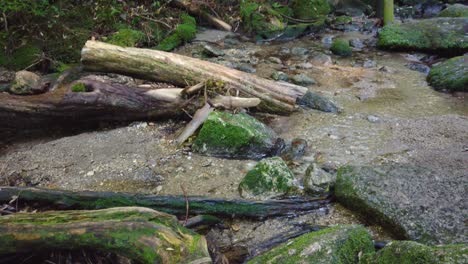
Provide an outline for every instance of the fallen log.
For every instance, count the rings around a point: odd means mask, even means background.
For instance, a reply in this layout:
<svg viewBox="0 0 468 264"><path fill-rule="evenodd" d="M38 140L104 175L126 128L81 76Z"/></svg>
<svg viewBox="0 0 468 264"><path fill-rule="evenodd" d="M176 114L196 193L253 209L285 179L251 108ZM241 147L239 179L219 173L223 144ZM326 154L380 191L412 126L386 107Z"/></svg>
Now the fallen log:
<svg viewBox="0 0 468 264"><path fill-rule="evenodd" d="M175 7L187 10L190 14L201 17L204 20L215 27L219 29L227 31L231 31L232 27L228 24L220 19L213 16L207 13L200 9L200 5L197 1L197 3L192 3L192 1L184 0L172 0L170 3Z"/></svg>
<svg viewBox="0 0 468 264"><path fill-rule="evenodd" d="M193 196L164 196L133 194L127 193L83 191L83 192L52 190L36 188L16 187L0 187L0 203L9 203L13 198L17 198L18 203L36 204L44 206L51 206L55 209L99 209L126 206L138 206L145 207L175 215L184 217L186 214L186 198L188 201L191 215L198 215L203 214L230 218L235 216L258 219L276 216L285 216L296 215L325 207L330 203L329 199L317 198L319 199L294 198L283 200L271 200L263 201L241 200L234 200Z"/></svg>
<svg viewBox="0 0 468 264"><path fill-rule="evenodd" d="M17 213L12 215L0 217L0 254L27 252L34 252L59 249L66 250L89 249L114 253L141 263L211 263L205 238L179 225L175 217L151 209L139 207L122 207L101 210L85 211L52 211L37 213Z"/></svg>
<svg viewBox="0 0 468 264"><path fill-rule="evenodd" d="M296 99L301 98L307 93L307 88L283 82L277 82L259 77L248 73L225 67L221 65L177 54L155 50L134 48L125 48L97 41L87 41L83 49L81 61L85 70L92 71L117 73L147 80L170 83L180 86L194 85L209 80L220 81L226 90L234 89L240 92L239 97L258 98L262 101L258 107L264 111L286 114L296 110Z"/></svg>

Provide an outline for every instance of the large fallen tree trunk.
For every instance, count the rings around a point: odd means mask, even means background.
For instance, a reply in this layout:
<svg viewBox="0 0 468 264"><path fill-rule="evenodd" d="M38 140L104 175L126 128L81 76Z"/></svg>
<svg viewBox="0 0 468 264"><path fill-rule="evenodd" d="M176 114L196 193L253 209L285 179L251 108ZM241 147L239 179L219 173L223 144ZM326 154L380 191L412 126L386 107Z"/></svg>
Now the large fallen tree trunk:
<svg viewBox="0 0 468 264"><path fill-rule="evenodd" d="M187 212L186 202L188 202L190 215L197 215L202 214L226 217L233 217L266 218L264 217L294 215L309 212L313 210L325 207L331 200L325 199L304 199L298 198L294 199L282 200L253 201L249 200L233 200L188 196L190 197L178 196L162 196L107 192L92 192L88 191L82 192L51 190L35 188L9 187L0 187L0 203L7 203L16 197L18 202L23 203L51 206L58 209L99 209L124 206L140 206L149 208L179 216L185 216Z"/></svg>
<svg viewBox="0 0 468 264"><path fill-rule="evenodd" d="M170 83L181 86L192 85L209 80L221 81L226 89L239 91L242 97L255 97L261 100L260 108L267 111L277 113L290 113L296 109L296 100L306 94L307 88L287 83L269 80L247 73L225 67L221 65L177 54L154 50L134 48L125 48L105 43L94 41L88 41L83 48L81 61L85 69L90 71L118 73L143 79Z"/></svg>
<svg viewBox="0 0 468 264"><path fill-rule="evenodd" d="M21 213L0 217L0 254L27 252L35 252L47 250L63 249L67 250L88 249L114 253L142 263L211 263L205 238L179 225L175 217L151 209L139 207L123 207L102 210L86 211L53 211L37 213Z"/></svg>

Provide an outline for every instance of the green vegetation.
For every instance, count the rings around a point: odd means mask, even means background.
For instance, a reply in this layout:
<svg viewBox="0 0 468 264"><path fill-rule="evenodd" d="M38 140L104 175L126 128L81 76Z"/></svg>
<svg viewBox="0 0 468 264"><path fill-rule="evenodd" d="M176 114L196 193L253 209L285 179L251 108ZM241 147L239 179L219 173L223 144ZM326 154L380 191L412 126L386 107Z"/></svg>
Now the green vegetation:
<svg viewBox="0 0 468 264"><path fill-rule="evenodd" d="M347 56L351 56L352 52L352 50L347 40L337 39L338 40L334 40L330 49L333 53L337 55L346 57Z"/></svg>
<svg viewBox="0 0 468 264"><path fill-rule="evenodd" d="M251 0L243 0L240 5L240 13L242 20L244 28L246 31L255 35L260 39L263 38L267 39L272 37L277 34L278 34L286 28L286 24L281 14L284 13L289 13L288 8L283 8L278 5L274 8L265 2L261 4Z"/></svg>
<svg viewBox="0 0 468 264"><path fill-rule="evenodd" d="M142 32L137 30L129 29L120 29L119 31L111 35L111 36L108 41L108 42L112 44L117 45L124 47L133 47L145 39L145 34Z"/></svg>
<svg viewBox="0 0 468 264"><path fill-rule="evenodd" d="M71 88L72 92L86 92L86 86L82 83L78 83L74 84Z"/></svg>
<svg viewBox="0 0 468 264"><path fill-rule="evenodd" d="M468 17L468 6L461 4L455 4L449 6L441 12L439 13L438 17Z"/></svg>
<svg viewBox="0 0 468 264"><path fill-rule="evenodd" d="M323 16L327 15L331 10L330 4L329 4L328 0L293 0L291 4L292 9L295 17L301 19L316 19Z"/></svg>
<svg viewBox="0 0 468 264"><path fill-rule="evenodd" d="M157 47L157 49L165 51L170 51L186 42L187 42L195 38L196 32L196 23L195 19L187 14L181 14L181 23L177 27L173 33L161 41L161 42Z"/></svg>
<svg viewBox="0 0 468 264"><path fill-rule="evenodd" d="M459 91L468 91L468 55L465 55L452 58L440 64L433 67L429 73L428 77L428 81L434 88L438 90Z"/></svg>

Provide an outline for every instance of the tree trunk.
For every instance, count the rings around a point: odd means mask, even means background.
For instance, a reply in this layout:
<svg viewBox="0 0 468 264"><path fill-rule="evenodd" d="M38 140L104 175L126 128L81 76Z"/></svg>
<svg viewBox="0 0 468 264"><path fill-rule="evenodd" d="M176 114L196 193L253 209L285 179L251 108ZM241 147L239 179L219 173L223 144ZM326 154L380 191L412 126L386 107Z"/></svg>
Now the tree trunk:
<svg viewBox="0 0 468 264"><path fill-rule="evenodd" d="M393 23L394 19L394 0L384 0L384 8L383 12L384 18L384 25L389 25L387 24Z"/></svg>
<svg viewBox="0 0 468 264"><path fill-rule="evenodd" d="M53 211L37 213L21 213L0 217L0 254L39 251L59 249L71 250L84 249L90 249L114 253L141 263L211 263L205 238L179 225L177 221L173 216L146 208L138 207L123 207L102 210L86 211Z"/></svg>
<svg viewBox="0 0 468 264"><path fill-rule="evenodd" d="M233 200L188 196L190 197L178 196L162 196L107 192L81 192L50 190L35 188L7 187L0 187L0 203L8 203L14 197L18 197L19 203L26 203L29 205L39 204L41 206L52 206L59 209L99 209L123 206L140 206L149 208L179 216L186 216L186 203L188 200L189 206L189 214L194 215L204 214L225 217L234 217L263 218L275 216L285 216L309 212L316 209L322 208L331 202L327 199L303 199L299 198L284 200L253 201L249 200Z"/></svg>
<svg viewBox="0 0 468 264"><path fill-rule="evenodd" d="M290 113L296 109L296 99L301 97L307 92L307 88L291 84L264 79L250 74L205 61L177 54L154 50L134 48L125 48L105 43L94 41L88 41L82 51L82 63L85 69L90 71L118 73L143 79L171 83L181 86L192 85L211 79L221 81L226 89L234 89L240 91L241 97L255 97L263 100L259 107L267 112L282 113Z"/></svg>

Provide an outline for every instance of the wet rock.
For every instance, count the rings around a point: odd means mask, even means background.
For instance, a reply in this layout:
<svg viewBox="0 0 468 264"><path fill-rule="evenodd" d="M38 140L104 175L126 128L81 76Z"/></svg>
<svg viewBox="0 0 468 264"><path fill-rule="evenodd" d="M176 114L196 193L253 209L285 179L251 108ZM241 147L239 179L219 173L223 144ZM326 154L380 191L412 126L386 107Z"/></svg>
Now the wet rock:
<svg viewBox="0 0 468 264"><path fill-rule="evenodd" d="M273 63L280 64L282 64L282 62L280 58L276 57L269 57L268 60L269 61Z"/></svg>
<svg viewBox="0 0 468 264"><path fill-rule="evenodd" d="M333 63L332 60L331 56L327 55L323 53L319 53L315 55L314 55L311 60L311 63L319 65L330 65Z"/></svg>
<svg viewBox="0 0 468 264"><path fill-rule="evenodd" d="M324 36L321 41L323 43L324 47L329 48L330 48L333 42L334 36L326 35L328 36Z"/></svg>
<svg viewBox="0 0 468 264"><path fill-rule="evenodd" d="M398 238L406 238L428 244L461 243L466 242L465 214L466 205L465 200L465 191L466 181L463 175L458 172L448 171L439 169L435 170L420 166L405 164L390 163L376 166L346 166L339 169L335 186L335 194L340 203L365 215L367 218L389 227Z"/></svg>
<svg viewBox="0 0 468 264"><path fill-rule="evenodd" d="M316 84L316 82L313 78L308 76L304 74L297 74L299 75L295 75L291 78L292 82L298 85L307 86L311 85Z"/></svg>
<svg viewBox="0 0 468 264"><path fill-rule="evenodd" d="M297 192L299 185L292 172L284 161L279 157L273 157L264 159L257 163L253 169L247 173L240 183L239 186L240 195L245 198L252 199L266 200L295 192Z"/></svg>
<svg viewBox="0 0 468 264"><path fill-rule="evenodd" d="M8 70L2 67L0 67L0 83L8 83L12 82L15 78L15 72L13 71Z"/></svg>
<svg viewBox="0 0 468 264"><path fill-rule="evenodd" d="M193 145L194 152L200 153L206 155L231 158L242 158L259 159L269 155L274 147L277 138L274 132L269 128L251 116L244 113L234 114L226 112L219 112L217 111L210 114L199 133Z"/></svg>
<svg viewBox="0 0 468 264"><path fill-rule="evenodd" d="M213 57L217 57L224 56L225 54L223 50L217 48L207 44L203 45L203 53L207 55L208 56Z"/></svg>
<svg viewBox="0 0 468 264"><path fill-rule="evenodd" d="M271 78L277 81L287 81L289 80L289 76L285 73L281 71L277 71L277 72L272 73L271 77L273 77Z"/></svg>
<svg viewBox="0 0 468 264"><path fill-rule="evenodd" d="M361 39L357 38L354 38L349 40L349 44L350 46L360 50L364 48L365 46L365 45Z"/></svg>
<svg viewBox="0 0 468 264"><path fill-rule="evenodd" d="M14 94L21 95L28 95L32 94L39 93L41 92L40 81L41 77L38 75L32 72L26 71L18 71L20 72L16 72L15 78L13 82L10 87L10 92Z"/></svg>
<svg viewBox="0 0 468 264"><path fill-rule="evenodd" d="M380 118L377 116L373 115L369 115L368 117L367 115L367 120L372 123L376 123L380 122Z"/></svg>
<svg viewBox="0 0 468 264"><path fill-rule="evenodd" d="M428 77L428 82L437 90L460 91L468 91L468 54L463 56L455 57L448 60L433 67L430 71Z"/></svg>
<svg viewBox="0 0 468 264"><path fill-rule="evenodd" d="M334 185L336 178L335 176L327 172L314 163L307 168L304 178L304 187L307 192L316 195L325 195L330 192L330 188Z"/></svg>
<svg viewBox="0 0 468 264"><path fill-rule="evenodd" d="M198 29L197 32L195 39L193 41L207 42L216 43L220 42L224 40L225 41L229 39L234 39L232 38L227 38L229 37L233 37L234 33L228 31L212 29L206 29L202 30Z"/></svg>
<svg viewBox="0 0 468 264"><path fill-rule="evenodd" d="M429 19L414 20L401 24L391 24L384 27L379 34L378 46L382 48L395 49L405 49L426 51L439 52L453 54L462 54L468 51L468 37L465 33L468 22L468 18L433 18Z"/></svg>
<svg viewBox="0 0 468 264"><path fill-rule="evenodd" d="M452 4L454 5L449 5L446 9L442 10L438 15L438 17L468 17L468 6L463 4Z"/></svg>
<svg viewBox="0 0 468 264"><path fill-rule="evenodd" d="M430 69L431 68L426 65L421 63L408 63L410 64L406 64L405 66L412 70L417 71L423 73L427 75L429 73Z"/></svg>
<svg viewBox="0 0 468 264"><path fill-rule="evenodd" d="M311 63L307 62L302 62L304 63L297 64L297 68L302 69L309 69L313 68L313 65Z"/></svg>
<svg viewBox="0 0 468 264"><path fill-rule="evenodd" d="M237 64L237 69L244 72L251 73L255 73L256 71L256 69L252 66L248 64L243 63L238 65Z"/></svg>
<svg viewBox="0 0 468 264"><path fill-rule="evenodd" d="M309 53L308 49L300 47L293 47L291 50L291 54L295 56L303 56L308 54Z"/></svg>
<svg viewBox="0 0 468 264"><path fill-rule="evenodd" d="M314 93L309 91L302 97L297 100L297 104L321 111L335 113L339 112L339 110L337 106L332 102L328 99L316 93Z"/></svg>
<svg viewBox="0 0 468 264"><path fill-rule="evenodd" d="M333 53L333 54L345 57L350 56L351 56L352 52L352 50L350 46L348 41L339 39L333 41L332 45L330 49Z"/></svg>
<svg viewBox="0 0 468 264"><path fill-rule="evenodd" d="M377 66L377 64L375 60L368 59L364 61L363 66L365 68L373 68Z"/></svg>
<svg viewBox="0 0 468 264"><path fill-rule="evenodd" d="M466 254L468 251L468 246L465 244L447 245L430 247L413 241L392 241L379 251L375 253L364 254L360 262L363 264L379 264L390 263L437 264L466 263Z"/></svg>
<svg viewBox="0 0 468 264"><path fill-rule="evenodd" d="M270 263L286 264L305 263L356 263L360 255L374 252L372 240L367 230L363 226L349 225L339 225L333 227L327 228L314 232L308 233L278 246L267 252L254 258L247 263L251 264Z"/></svg>
<svg viewBox="0 0 468 264"><path fill-rule="evenodd" d="M241 42L237 39L235 38L228 38L224 40L224 44L228 46L233 46L241 44L239 43Z"/></svg>
<svg viewBox="0 0 468 264"><path fill-rule="evenodd" d="M307 141L303 139L297 138L296 138L287 144L284 144L284 147L279 151L279 155L283 160L288 161L293 161L298 159L303 156L308 146Z"/></svg>
<svg viewBox="0 0 468 264"><path fill-rule="evenodd" d="M282 47L279 52L280 56L281 54L282 56L291 54L291 50L290 49L286 47Z"/></svg>

